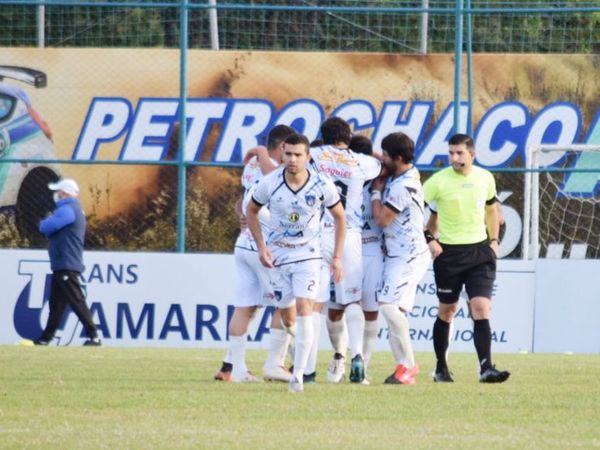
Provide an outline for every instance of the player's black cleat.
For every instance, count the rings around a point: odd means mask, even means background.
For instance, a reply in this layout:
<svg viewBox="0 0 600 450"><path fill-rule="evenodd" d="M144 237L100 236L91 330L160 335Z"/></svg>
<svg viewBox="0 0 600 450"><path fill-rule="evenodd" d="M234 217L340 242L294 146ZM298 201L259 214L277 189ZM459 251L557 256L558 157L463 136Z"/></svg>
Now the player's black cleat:
<svg viewBox="0 0 600 450"><path fill-rule="evenodd" d="M51 342L46 340L40 339L36 339L38 340L34 340L33 342L35 346L48 346L50 343Z"/></svg>
<svg viewBox="0 0 600 450"><path fill-rule="evenodd" d="M452 377L452 373L446 368L441 370L437 371L433 374L433 381L436 382L446 383L450 383L454 382L454 381Z"/></svg>
<svg viewBox="0 0 600 450"><path fill-rule="evenodd" d="M495 366L492 367L484 371L480 376L479 381L483 383L501 383L507 380L510 376L510 372L506 371L500 371L495 368Z"/></svg>
<svg viewBox="0 0 600 450"><path fill-rule="evenodd" d="M84 340L83 346L101 346L102 344L100 338L96 337L95 338L91 338L85 341Z"/></svg>
<svg viewBox="0 0 600 450"><path fill-rule="evenodd" d="M308 374L303 374L303 383L306 384L312 384L316 383L316 370L315 372Z"/></svg>

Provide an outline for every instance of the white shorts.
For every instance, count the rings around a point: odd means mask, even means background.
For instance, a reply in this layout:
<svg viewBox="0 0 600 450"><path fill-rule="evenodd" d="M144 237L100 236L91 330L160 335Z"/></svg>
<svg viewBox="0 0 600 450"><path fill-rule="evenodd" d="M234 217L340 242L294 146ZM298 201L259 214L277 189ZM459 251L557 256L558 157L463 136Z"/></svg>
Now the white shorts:
<svg viewBox="0 0 600 450"><path fill-rule="evenodd" d="M410 312L414 306L417 288L418 284L426 273L431 261L431 256L429 251L425 251L419 255L407 258L400 257L394 258L385 258L384 263L383 278L381 291L377 294L379 303L397 304L404 312Z"/></svg>
<svg viewBox="0 0 600 450"><path fill-rule="evenodd" d="M327 266L327 270L323 269L321 273L324 278L321 279L321 289L318 296L319 301L329 301L329 307L335 309L341 309L346 305L351 303L360 301L362 294L362 278L363 274L362 255L362 237L359 231L352 230L347 232L342 259L343 273L343 278L341 283L335 283L334 295L330 295L331 273L329 269L333 255L334 241L334 233L323 233L321 247L323 259L323 263Z"/></svg>
<svg viewBox="0 0 600 450"><path fill-rule="evenodd" d="M378 311L377 292L381 289L383 272L384 258L383 252L379 249L379 255L372 254L373 252L365 253L363 250L363 271L362 294L361 304L363 311L372 312Z"/></svg>
<svg viewBox="0 0 600 450"><path fill-rule="evenodd" d="M316 300L319 290L321 259L312 259L303 261L285 264L274 268L275 277L273 279L275 286L275 307L284 309L294 305L297 297Z"/></svg>
<svg viewBox="0 0 600 450"><path fill-rule="evenodd" d="M273 270L267 268L262 265L259 259L258 252L235 247L234 253L236 272L233 305L237 307L268 306L274 305L275 299L274 287L271 280Z"/></svg>

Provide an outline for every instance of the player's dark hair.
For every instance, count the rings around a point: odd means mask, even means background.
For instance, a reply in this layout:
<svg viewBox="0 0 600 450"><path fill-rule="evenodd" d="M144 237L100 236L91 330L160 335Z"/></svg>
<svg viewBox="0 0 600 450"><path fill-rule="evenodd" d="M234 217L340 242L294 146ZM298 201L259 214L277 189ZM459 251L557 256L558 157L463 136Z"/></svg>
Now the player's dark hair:
<svg viewBox="0 0 600 450"><path fill-rule="evenodd" d="M324 143L322 139L316 139L311 142L310 143L310 147L320 147L324 145Z"/></svg>
<svg viewBox="0 0 600 450"><path fill-rule="evenodd" d="M352 133L349 124L344 120L338 117L330 117L323 122L320 128L321 136L325 145L335 145L341 143L348 145L350 141Z"/></svg>
<svg viewBox="0 0 600 450"><path fill-rule="evenodd" d="M373 155L373 148L371 140L365 136L361 135L353 135L350 141L349 146L350 149L355 152L368 155Z"/></svg>
<svg viewBox="0 0 600 450"><path fill-rule="evenodd" d="M462 145L464 144L471 153L475 150L475 145L473 140L469 135L463 134L455 134L449 139L448 144L451 145Z"/></svg>
<svg viewBox="0 0 600 450"><path fill-rule="evenodd" d="M411 163L414 159L415 149L413 140L405 134L401 132L388 134L382 141L382 149L389 155L392 160L397 160L401 158L404 163Z"/></svg>
<svg viewBox="0 0 600 450"><path fill-rule="evenodd" d="M309 148L310 144L308 139L306 136L299 134L295 133L290 135L285 139L284 143L286 144L293 145L304 144L307 153L309 152Z"/></svg>
<svg viewBox="0 0 600 450"><path fill-rule="evenodd" d="M267 144L267 148L270 150L274 150L282 142L284 142L287 137L295 133L294 129L286 125L281 124L277 125L271 129L268 135Z"/></svg>

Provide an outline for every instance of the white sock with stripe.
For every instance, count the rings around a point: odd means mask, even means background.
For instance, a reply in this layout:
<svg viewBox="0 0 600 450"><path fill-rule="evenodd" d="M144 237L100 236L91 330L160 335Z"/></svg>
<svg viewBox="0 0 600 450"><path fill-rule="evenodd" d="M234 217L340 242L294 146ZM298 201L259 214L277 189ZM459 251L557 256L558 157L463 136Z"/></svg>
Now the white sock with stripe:
<svg viewBox="0 0 600 450"><path fill-rule="evenodd" d="M381 304L380 309L386 320L389 330L389 340L391 349L397 364L402 364L408 368L414 367L415 361L409 330L410 331L408 320L405 314L399 309L397 305L389 304Z"/></svg>
<svg viewBox="0 0 600 450"><path fill-rule="evenodd" d="M349 345L350 353L352 358L358 354L362 354L363 348L363 340L365 325L365 318L361 306L357 303L352 303L346 307L345 312L346 320L348 328Z"/></svg>
<svg viewBox="0 0 600 450"><path fill-rule="evenodd" d="M302 383L304 372L307 362L313 340L314 329L313 328L313 319L312 314L308 316L298 316L296 320L297 327L296 331L294 364L293 375Z"/></svg>

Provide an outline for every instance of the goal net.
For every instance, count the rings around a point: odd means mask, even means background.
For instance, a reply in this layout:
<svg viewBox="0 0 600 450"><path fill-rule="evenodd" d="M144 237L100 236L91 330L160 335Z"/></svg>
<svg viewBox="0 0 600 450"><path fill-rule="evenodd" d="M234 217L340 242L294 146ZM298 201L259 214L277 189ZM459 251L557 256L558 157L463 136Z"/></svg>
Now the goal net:
<svg viewBox="0 0 600 450"><path fill-rule="evenodd" d="M525 182L525 190L523 248L523 259L547 258L600 259L600 145L573 145L568 146L560 145L545 145L529 148L527 156L527 172Z"/></svg>

